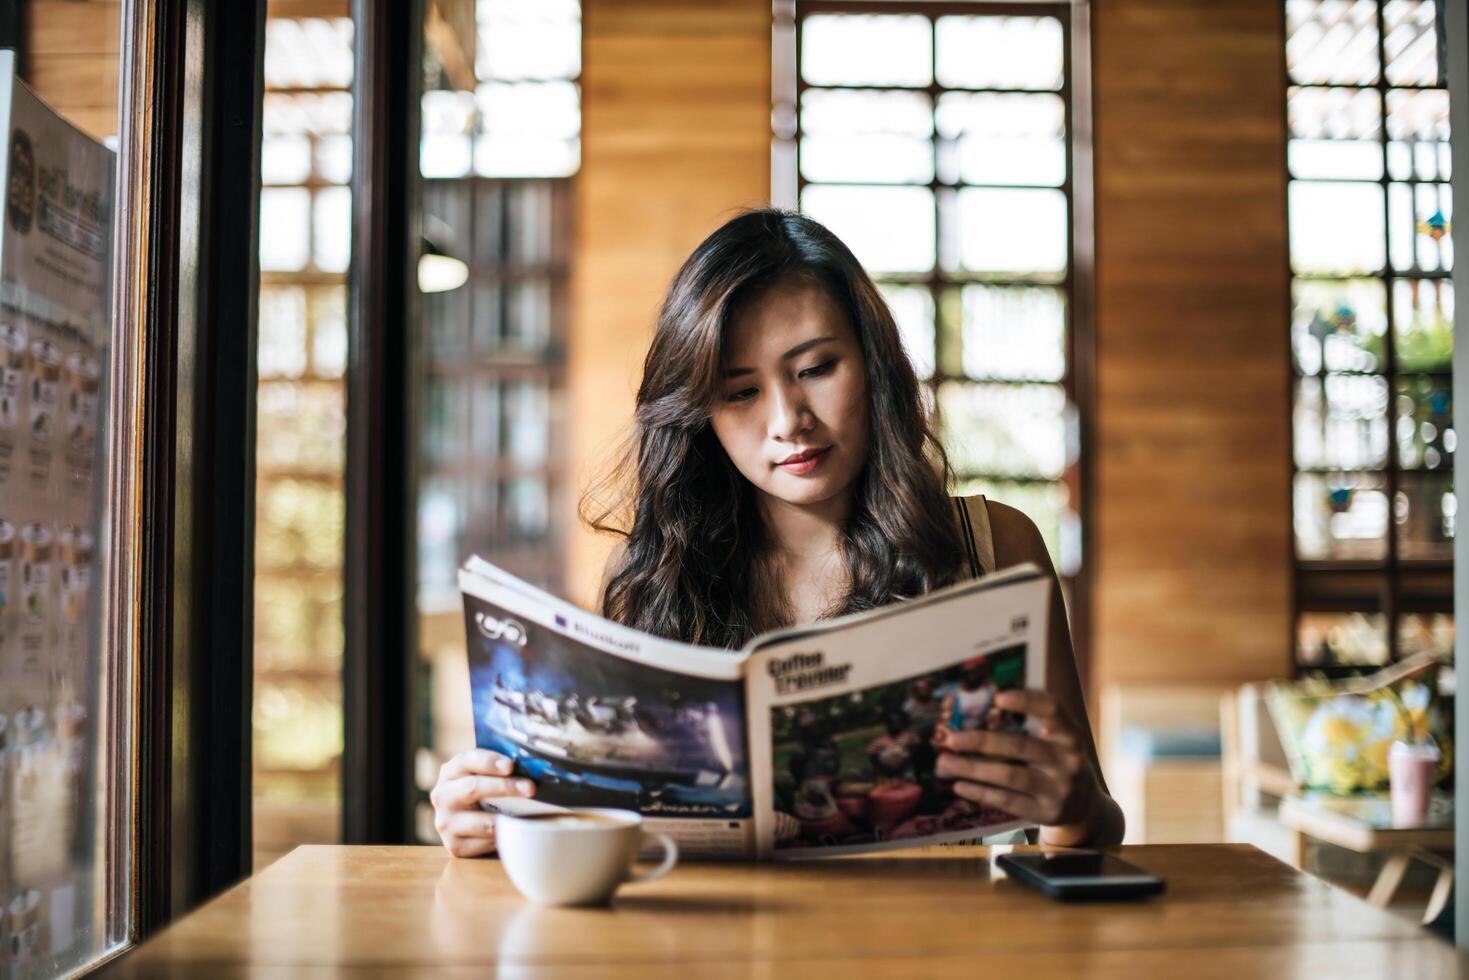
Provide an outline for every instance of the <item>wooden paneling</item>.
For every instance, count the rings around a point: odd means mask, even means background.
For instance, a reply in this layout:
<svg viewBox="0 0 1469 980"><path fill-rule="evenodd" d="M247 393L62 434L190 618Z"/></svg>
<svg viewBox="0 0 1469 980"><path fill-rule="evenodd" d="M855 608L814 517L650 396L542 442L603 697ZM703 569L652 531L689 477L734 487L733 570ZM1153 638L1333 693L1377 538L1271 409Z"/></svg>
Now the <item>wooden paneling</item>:
<svg viewBox="0 0 1469 980"><path fill-rule="evenodd" d="M578 491L585 486L625 435L644 356L663 292L686 255L712 230L743 207L763 205L770 195L771 7L760 0L586 0L583 4L583 162L577 179L576 246L572 291L573 309L568 354L568 394L573 470ZM568 542L568 592L577 602L592 603L610 542L586 532L569 512L562 517L577 528Z"/></svg>
<svg viewBox="0 0 1469 980"><path fill-rule="evenodd" d="M116 133L119 79L120 4L114 0L30 0L25 5L25 35L21 74L40 97L80 129L99 139Z"/></svg>
<svg viewBox="0 0 1469 980"><path fill-rule="evenodd" d="M1115 681L1236 682L1285 674L1290 668L1291 553L1287 239L1285 192L1283 5L1276 0L1095 0L1093 14L1097 290L1096 309L1095 501L1094 692Z"/></svg>

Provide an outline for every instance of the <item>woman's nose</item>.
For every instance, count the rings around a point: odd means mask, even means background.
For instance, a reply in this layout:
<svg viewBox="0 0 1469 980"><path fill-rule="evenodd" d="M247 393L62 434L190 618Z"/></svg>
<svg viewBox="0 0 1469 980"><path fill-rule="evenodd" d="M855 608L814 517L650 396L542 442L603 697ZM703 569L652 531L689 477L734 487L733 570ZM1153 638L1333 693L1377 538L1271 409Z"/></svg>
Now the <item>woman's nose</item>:
<svg viewBox="0 0 1469 980"><path fill-rule="evenodd" d="M771 435L775 438L785 440L791 439L810 428L812 417L808 403L799 387L777 389L771 401L772 411L770 422Z"/></svg>

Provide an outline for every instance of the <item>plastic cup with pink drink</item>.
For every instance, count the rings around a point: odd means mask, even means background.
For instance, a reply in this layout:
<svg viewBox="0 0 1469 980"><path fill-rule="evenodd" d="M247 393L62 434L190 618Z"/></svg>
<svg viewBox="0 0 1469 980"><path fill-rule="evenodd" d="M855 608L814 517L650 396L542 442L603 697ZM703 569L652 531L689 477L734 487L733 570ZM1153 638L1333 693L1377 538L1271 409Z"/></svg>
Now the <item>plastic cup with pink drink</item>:
<svg viewBox="0 0 1469 980"><path fill-rule="evenodd" d="M1431 740L1407 742L1401 741L1394 742L1389 751L1390 796L1393 827L1418 827L1423 825L1427 817L1432 786L1435 781L1441 756L1438 747Z"/></svg>

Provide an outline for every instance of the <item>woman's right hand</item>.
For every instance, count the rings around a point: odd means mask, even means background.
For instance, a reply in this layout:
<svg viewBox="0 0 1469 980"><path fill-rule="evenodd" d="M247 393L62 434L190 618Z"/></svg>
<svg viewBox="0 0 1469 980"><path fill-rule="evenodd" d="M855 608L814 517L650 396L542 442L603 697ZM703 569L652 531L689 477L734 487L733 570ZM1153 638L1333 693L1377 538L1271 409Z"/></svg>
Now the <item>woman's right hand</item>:
<svg viewBox="0 0 1469 980"><path fill-rule="evenodd" d="M435 826L445 847L456 857L478 857L495 851L495 815L480 808L480 800L498 797L532 797L535 792L535 783L529 779L512 777L513 761L503 755L486 749L475 748L456 755L442 766L437 783L429 795L435 811Z"/></svg>

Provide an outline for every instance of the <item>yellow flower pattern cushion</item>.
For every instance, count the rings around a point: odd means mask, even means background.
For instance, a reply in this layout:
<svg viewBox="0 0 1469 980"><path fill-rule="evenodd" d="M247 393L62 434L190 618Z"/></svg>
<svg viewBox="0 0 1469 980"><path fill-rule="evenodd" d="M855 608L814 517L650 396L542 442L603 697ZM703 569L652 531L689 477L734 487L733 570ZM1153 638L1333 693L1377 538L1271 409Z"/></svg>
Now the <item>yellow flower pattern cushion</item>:
<svg viewBox="0 0 1469 980"><path fill-rule="evenodd" d="M1274 684L1267 693L1267 703L1284 748L1294 780L1308 788L1340 794L1384 791L1389 784L1388 751L1394 741L1411 736L1418 740L1430 735L1443 753L1438 774L1440 781L1452 772L1452 720L1428 683L1407 679L1395 685L1361 693L1345 693L1335 690L1331 682L1319 680Z"/></svg>

